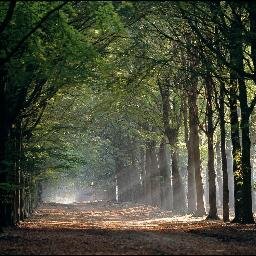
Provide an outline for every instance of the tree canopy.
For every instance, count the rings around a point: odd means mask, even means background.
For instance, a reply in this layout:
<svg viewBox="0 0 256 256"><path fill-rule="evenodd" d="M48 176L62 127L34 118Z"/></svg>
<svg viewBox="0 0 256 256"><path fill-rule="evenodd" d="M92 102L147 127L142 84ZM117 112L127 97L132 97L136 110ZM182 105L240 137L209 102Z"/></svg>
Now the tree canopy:
<svg viewBox="0 0 256 256"><path fill-rule="evenodd" d="M33 1L23 2L11 0L0 3L0 196L0 226L13 225L28 215L43 199L44 190L57 184L74 185L77 195L91 186L102 193L105 200L142 202L180 213L191 213L211 219L218 219L222 207L224 221L229 221L229 211L234 208L234 223L254 223L253 213L255 205L253 179L255 155L256 53L256 5L252 2L211 2L198 1L194 2L176 1L171 2L143 1Z"/></svg>

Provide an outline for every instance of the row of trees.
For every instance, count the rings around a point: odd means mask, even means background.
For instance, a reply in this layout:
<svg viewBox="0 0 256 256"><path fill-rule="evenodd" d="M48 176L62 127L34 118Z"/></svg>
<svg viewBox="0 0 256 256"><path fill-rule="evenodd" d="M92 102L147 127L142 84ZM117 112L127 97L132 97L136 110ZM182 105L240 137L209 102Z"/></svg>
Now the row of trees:
<svg viewBox="0 0 256 256"><path fill-rule="evenodd" d="M251 152L250 119L256 102L256 98L253 92L255 86L254 77L254 32L255 4L242 3L185 3L181 2L171 8L168 3L156 4L152 6L141 4L145 8L149 8L151 13L146 15L130 29L130 40L131 47L126 55L130 60L133 55L133 64L130 68L130 76L138 82L135 86L141 86L141 83L158 84L162 102L162 113L164 134L167 138L172 150L172 173L174 184L173 190L175 191L175 181L179 182L179 175L175 176L179 172L175 171L178 137L180 124L181 110L186 111L186 104L189 110L188 150L189 168L188 174L191 181L188 185L192 192L193 183L196 183L196 209L201 215L204 211L202 196L203 187L201 180L200 158L198 128L204 132L207 138L209 193L209 208L208 218L217 219L215 172L214 161L214 133L219 123L223 179L223 208L224 220L228 220L229 207L228 203L229 199L226 148L226 127L229 123L232 146L234 186L235 222L242 222L249 223L253 222L252 205ZM205 120L200 121L197 105L198 101L200 107L204 106ZM142 77L137 74L143 73Z"/></svg>
<svg viewBox="0 0 256 256"><path fill-rule="evenodd" d="M103 25L113 16L113 20L104 27L108 29L104 35L105 37L112 32L111 28L116 23L115 14L110 4L98 3L78 3L56 2L52 3L42 2L34 2L24 3L13 0L0 3L1 24L0 29L0 43L1 47L0 66L0 105L1 110L0 117L0 226L11 225L23 218L36 205L38 185L36 180L37 172L35 164L37 149L29 150L26 146L39 122L49 101L62 87L74 85L83 82L90 72L90 67L95 60L95 65L100 64L100 51L106 44L100 41L104 34L97 35L95 32L97 28L101 29ZM76 26L82 19L83 26ZM102 18L105 11L106 15Z"/></svg>
<svg viewBox="0 0 256 256"><path fill-rule="evenodd" d="M109 197L115 198L115 189L117 184L119 201L131 201L147 203L180 213L186 211L203 217L207 210L209 219L217 219L217 193L223 208L223 220L228 222L230 201L234 200L235 222L244 223L254 223L252 207L252 174L251 161L253 157L255 130L254 126L256 97L253 92L255 85L255 23L256 7L254 3L208 2L104 2L24 3L12 1L1 4L0 41L1 45L0 74L1 80L0 119L0 226L15 224L29 213L40 199L41 183L64 177L84 183L95 183L109 192Z"/></svg>

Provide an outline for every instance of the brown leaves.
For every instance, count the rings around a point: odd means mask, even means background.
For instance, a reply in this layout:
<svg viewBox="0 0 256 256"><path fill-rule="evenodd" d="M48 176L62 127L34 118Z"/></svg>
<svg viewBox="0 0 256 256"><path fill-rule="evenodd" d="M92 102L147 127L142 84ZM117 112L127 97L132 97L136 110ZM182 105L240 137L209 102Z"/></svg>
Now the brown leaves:
<svg viewBox="0 0 256 256"><path fill-rule="evenodd" d="M168 211L162 211L158 208L144 205L127 203L120 204L101 202L96 203L80 204L67 205L61 204L45 204L38 208L32 217L19 224L18 229L8 229L0 238L0 254L73 254L85 255L88 254L112 254L116 255L125 254L201 254L247 254L254 253L256 248L256 242L255 225L248 225L244 226L232 224L224 224L220 221L206 221L201 218L194 218L189 215L183 216L174 216L172 212Z"/></svg>

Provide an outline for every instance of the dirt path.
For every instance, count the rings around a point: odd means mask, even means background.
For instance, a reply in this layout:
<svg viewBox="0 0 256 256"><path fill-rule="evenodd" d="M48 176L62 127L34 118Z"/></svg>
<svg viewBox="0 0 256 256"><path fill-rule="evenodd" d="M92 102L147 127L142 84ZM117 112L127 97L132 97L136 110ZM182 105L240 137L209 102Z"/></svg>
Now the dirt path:
<svg viewBox="0 0 256 256"><path fill-rule="evenodd" d="M175 254L235 254L239 255L250 254L256 254L256 229L255 225L247 225L223 224L221 221L211 222L206 221L201 218L193 218L190 216L181 217L173 216L171 212L161 211L157 208L141 205L119 204L95 203L66 205L58 204L45 204L38 208L32 217L21 223L17 229L6 229L4 233L0 235L0 255L10 254L13 255L28 254L61 255L66 254L77 255L104 254L111 255L135 254L139 255L144 254L162 255Z"/></svg>

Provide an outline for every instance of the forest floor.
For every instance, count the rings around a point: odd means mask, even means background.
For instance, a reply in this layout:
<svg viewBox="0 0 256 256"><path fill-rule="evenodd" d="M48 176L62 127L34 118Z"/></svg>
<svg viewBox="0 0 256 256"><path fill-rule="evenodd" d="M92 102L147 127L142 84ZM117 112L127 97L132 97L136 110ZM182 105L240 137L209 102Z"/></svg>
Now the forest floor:
<svg viewBox="0 0 256 256"><path fill-rule="evenodd" d="M101 202L91 202L93 203L75 204L68 205L51 203L41 205L34 213L31 217L20 223L17 228L9 228L4 230L4 233L0 234L0 254L3 255L29 255L33 254L46 255L89 255L93 254L102 255L143 255L198 254L202 255L211 254L224 254L235 255L256 254L256 225L249 225L225 224L221 221L207 221L202 218L193 217L189 215L183 216L174 216L172 212L162 211L158 208L137 204L121 204Z"/></svg>

